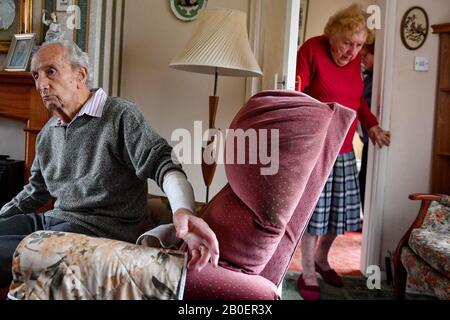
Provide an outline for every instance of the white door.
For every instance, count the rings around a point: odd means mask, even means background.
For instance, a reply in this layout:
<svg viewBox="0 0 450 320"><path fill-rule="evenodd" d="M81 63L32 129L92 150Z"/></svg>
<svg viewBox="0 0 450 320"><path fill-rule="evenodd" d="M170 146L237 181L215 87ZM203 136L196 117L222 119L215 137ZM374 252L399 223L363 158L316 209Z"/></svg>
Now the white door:
<svg viewBox="0 0 450 320"><path fill-rule="evenodd" d="M295 90L295 77L299 19L300 4L301 0L251 0L250 17L250 39L256 56L264 73L261 78L251 80L251 84L249 90L251 94L264 90L282 89L291 90Z"/></svg>

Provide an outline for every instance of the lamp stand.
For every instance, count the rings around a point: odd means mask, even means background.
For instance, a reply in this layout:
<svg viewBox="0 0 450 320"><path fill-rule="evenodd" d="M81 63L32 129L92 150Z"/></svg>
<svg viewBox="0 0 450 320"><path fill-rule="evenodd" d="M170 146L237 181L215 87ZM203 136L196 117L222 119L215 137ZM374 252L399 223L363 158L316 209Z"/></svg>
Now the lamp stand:
<svg viewBox="0 0 450 320"><path fill-rule="evenodd" d="M205 163L203 155L204 155L204 148L202 148L202 172L203 178L206 188L206 204L209 200L209 190L215 173L216 167L216 162L209 164ZM217 94L218 73L216 69L215 75L214 88L214 95L209 97L209 129L215 129L215 118L217 113L219 98ZM214 135L207 141L207 146L214 143Z"/></svg>

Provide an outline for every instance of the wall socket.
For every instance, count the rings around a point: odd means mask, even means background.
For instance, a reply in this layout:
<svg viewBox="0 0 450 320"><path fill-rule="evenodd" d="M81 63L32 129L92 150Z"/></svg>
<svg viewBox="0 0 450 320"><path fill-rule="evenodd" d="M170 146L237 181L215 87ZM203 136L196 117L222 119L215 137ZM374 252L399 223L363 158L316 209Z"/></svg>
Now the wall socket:
<svg viewBox="0 0 450 320"><path fill-rule="evenodd" d="M429 61L429 57L415 57L415 65L414 70L420 72L425 72L429 71L429 66L430 62Z"/></svg>

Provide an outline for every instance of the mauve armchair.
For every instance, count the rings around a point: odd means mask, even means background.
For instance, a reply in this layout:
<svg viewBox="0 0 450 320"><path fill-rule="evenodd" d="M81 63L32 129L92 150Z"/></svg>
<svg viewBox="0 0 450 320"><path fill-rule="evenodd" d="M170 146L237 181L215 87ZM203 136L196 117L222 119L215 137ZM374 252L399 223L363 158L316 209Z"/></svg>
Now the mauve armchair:
<svg viewBox="0 0 450 320"><path fill-rule="evenodd" d="M279 130L279 166L277 175L261 175L261 169L267 166L259 162L255 164L224 164L229 184L222 189L203 210L202 215L216 234L220 243L221 256L218 270L209 266L200 273L188 271L184 299L279 299L279 288L294 254L297 246L310 218L349 128L355 118L355 113L349 109L336 104L323 104L299 92L275 91L267 91L256 95L241 109L231 124L230 129L254 130ZM271 150L271 140L269 139L265 150ZM259 147L267 141L258 140ZM246 160L249 156L249 149L246 148ZM227 138L227 148L231 141Z"/></svg>

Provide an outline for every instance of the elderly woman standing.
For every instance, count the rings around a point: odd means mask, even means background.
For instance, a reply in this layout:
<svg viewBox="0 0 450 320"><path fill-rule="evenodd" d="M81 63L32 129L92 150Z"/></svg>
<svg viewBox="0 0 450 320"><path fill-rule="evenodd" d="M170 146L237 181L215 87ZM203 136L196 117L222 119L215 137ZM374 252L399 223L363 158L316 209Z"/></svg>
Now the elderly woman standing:
<svg viewBox="0 0 450 320"><path fill-rule="evenodd" d="M380 147L390 144L390 134L379 127L377 119L371 112L363 96L363 82L361 70L361 49L372 35L366 24L366 16L359 5L355 4L331 16L325 28L324 35L309 39L299 50L297 58L297 74L301 80L301 91L323 102L337 102L356 111L359 120L368 131L370 138L374 144ZM305 300L320 300L320 290L316 276L316 270L326 282L338 287L343 286L342 280L330 266L328 262L328 254L332 244L338 234L342 234L346 231L355 231L360 229L360 198L356 162L352 141L358 123L356 119L348 133L328 180L317 204L306 231L301 241L303 272L297 282L300 293Z"/></svg>

